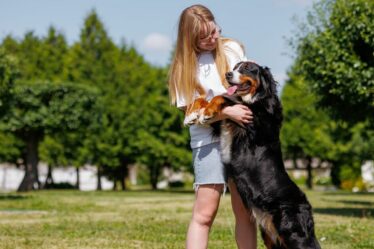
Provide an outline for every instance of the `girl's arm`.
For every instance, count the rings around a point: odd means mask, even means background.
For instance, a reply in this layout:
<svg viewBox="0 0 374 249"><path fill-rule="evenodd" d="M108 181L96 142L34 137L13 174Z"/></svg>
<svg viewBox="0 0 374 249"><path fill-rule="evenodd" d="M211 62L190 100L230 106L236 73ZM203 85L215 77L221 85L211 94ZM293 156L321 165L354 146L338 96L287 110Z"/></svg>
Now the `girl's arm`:
<svg viewBox="0 0 374 249"><path fill-rule="evenodd" d="M251 123L253 119L253 116L251 111L247 106L239 104L231 106L229 106L225 107L220 114L210 120L209 120L208 124L225 119L230 119L235 122L242 126L246 124Z"/></svg>

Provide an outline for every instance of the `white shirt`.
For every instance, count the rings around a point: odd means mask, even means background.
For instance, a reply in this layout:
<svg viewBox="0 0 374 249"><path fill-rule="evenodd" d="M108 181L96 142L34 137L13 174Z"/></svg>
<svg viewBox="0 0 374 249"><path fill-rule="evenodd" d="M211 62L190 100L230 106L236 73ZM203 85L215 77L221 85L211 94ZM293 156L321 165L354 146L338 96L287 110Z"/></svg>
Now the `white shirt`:
<svg viewBox="0 0 374 249"><path fill-rule="evenodd" d="M227 91L222 83L214 61L214 58L211 52L204 52L199 55L198 60L197 77L201 85L204 89L207 94L206 99L209 101L215 96L223 94ZM215 142L220 141L218 137L212 138L212 128L209 126L195 125L191 125L189 129L191 141L190 142L191 148L195 148L199 147ZM233 41L229 41L224 43L224 51L231 71L237 63L241 61L246 61L247 59L242 48L237 42ZM177 93L177 107L181 107L185 106L185 102L183 98L179 97ZM195 96L196 97L200 96L196 91Z"/></svg>

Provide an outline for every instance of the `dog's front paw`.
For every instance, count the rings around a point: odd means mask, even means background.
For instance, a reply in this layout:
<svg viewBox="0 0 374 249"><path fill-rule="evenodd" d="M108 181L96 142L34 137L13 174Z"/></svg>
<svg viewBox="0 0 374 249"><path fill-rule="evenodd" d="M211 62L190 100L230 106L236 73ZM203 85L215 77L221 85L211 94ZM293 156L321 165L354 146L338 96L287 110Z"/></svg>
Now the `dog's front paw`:
<svg viewBox="0 0 374 249"><path fill-rule="evenodd" d="M209 110L210 109L205 109L199 116L199 123L202 124L206 124L216 116L216 113Z"/></svg>
<svg viewBox="0 0 374 249"><path fill-rule="evenodd" d="M208 116L203 115L199 116L199 120L198 120L200 124L206 124L213 118L213 114L212 116Z"/></svg>
<svg viewBox="0 0 374 249"><path fill-rule="evenodd" d="M184 125L187 126L195 124L198 122L198 117L199 119L198 112L196 111L194 112L193 112L187 115L186 116L184 120Z"/></svg>

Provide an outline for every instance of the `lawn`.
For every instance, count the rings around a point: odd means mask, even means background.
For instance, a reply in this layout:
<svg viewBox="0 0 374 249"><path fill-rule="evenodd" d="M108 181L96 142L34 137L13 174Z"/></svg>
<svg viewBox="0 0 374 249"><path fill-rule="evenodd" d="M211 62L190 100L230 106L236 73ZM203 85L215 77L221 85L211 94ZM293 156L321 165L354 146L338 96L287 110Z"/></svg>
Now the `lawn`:
<svg viewBox="0 0 374 249"><path fill-rule="evenodd" d="M185 234L190 217L193 199L193 191L165 191L93 192L63 191L41 191L21 194L14 193L0 194L0 249L29 248L47 249L58 248L150 248L184 248ZM329 249L365 249L374 248L374 194L356 194L345 192L320 192L314 191L306 193L314 208L317 235L321 242L322 248ZM236 248L233 234L234 224L230 203L229 193L222 199L221 205L211 232L209 248ZM259 238L259 248L264 248Z"/></svg>

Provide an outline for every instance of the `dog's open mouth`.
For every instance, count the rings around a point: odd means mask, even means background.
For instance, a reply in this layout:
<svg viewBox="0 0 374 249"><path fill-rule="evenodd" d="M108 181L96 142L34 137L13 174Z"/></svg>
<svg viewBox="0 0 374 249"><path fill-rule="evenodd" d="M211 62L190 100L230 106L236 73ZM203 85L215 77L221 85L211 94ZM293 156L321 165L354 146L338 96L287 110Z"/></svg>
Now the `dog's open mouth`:
<svg viewBox="0 0 374 249"><path fill-rule="evenodd" d="M250 87L252 85L248 84L240 84L242 85L237 84L233 84L229 82L231 86L227 90L227 94L231 96L232 95L236 93L237 92L247 91Z"/></svg>
<svg viewBox="0 0 374 249"><path fill-rule="evenodd" d="M235 93L238 88L238 87L239 86L235 85L230 87L227 89L227 94L231 96L232 95Z"/></svg>

